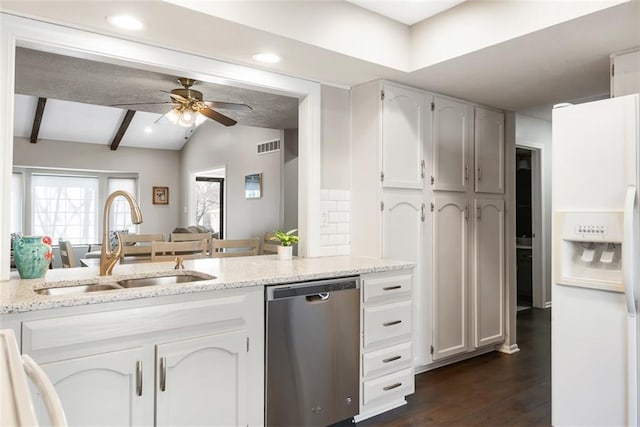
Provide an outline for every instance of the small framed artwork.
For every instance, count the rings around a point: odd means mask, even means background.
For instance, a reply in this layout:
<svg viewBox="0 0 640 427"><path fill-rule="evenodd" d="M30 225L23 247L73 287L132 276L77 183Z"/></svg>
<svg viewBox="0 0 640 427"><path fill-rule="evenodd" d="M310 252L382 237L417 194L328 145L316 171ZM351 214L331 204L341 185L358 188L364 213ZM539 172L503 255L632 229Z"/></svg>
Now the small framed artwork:
<svg viewBox="0 0 640 427"><path fill-rule="evenodd" d="M169 203L169 187L165 187L155 186L153 188L153 204L168 205Z"/></svg>
<svg viewBox="0 0 640 427"><path fill-rule="evenodd" d="M246 175L245 178L245 199L257 199L262 197L262 176L261 172L256 174Z"/></svg>

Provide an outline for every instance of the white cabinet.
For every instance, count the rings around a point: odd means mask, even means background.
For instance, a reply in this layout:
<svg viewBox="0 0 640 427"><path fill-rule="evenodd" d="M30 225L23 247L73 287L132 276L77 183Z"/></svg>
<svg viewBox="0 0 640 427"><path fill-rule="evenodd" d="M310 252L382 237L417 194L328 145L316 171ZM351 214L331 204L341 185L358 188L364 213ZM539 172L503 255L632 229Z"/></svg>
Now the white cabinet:
<svg viewBox="0 0 640 427"><path fill-rule="evenodd" d="M504 114L502 113L478 107L475 107L474 146L475 180L475 191L481 193L489 193L504 194Z"/></svg>
<svg viewBox="0 0 640 427"><path fill-rule="evenodd" d="M152 424L145 416L145 407L153 406L153 395L141 393L145 386L153 386L151 380L143 385L142 367L144 355L141 347L67 359L41 365L54 385L66 414L69 426L119 426ZM34 405L41 421L48 420L42 400L38 399Z"/></svg>
<svg viewBox="0 0 640 427"><path fill-rule="evenodd" d="M473 329L474 334L473 343L476 348L504 341L504 290L505 286L504 275L505 268L504 261L504 200L495 198L479 198L474 200L473 274L472 285Z"/></svg>
<svg viewBox="0 0 640 427"><path fill-rule="evenodd" d="M161 344L156 347L156 365L158 369L158 390L156 394L156 426L228 425L247 425L247 390L245 389L247 380L247 331L242 329L234 331ZM216 410L211 410L214 405Z"/></svg>
<svg viewBox="0 0 640 427"><path fill-rule="evenodd" d="M22 351L37 360L52 380L62 402L70 425L262 425L264 421L264 321L263 317L264 303L262 287L237 289L156 298L157 303L150 306L149 301L131 301L101 312L88 312L22 321ZM102 308L97 305L88 309L98 310ZM84 306L77 311L87 311ZM142 303L143 307L131 307Z"/></svg>
<svg viewBox="0 0 640 427"><path fill-rule="evenodd" d="M433 225L433 339L432 355L435 360L466 352L468 348L468 297L467 293L468 285L467 253L468 249L468 211L467 198L461 195L445 196L434 196Z"/></svg>
<svg viewBox="0 0 640 427"><path fill-rule="evenodd" d="M634 49L634 50L611 55L611 83L610 85L611 97L618 97L640 92L640 49Z"/></svg>
<svg viewBox="0 0 640 427"><path fill-rule="evenodd" d="M424 129L430 129L430 124L424 122L431 117L425 114L425 94L388 83L383 83L382 88L382 140L382 172L381 179L384 188L408 188L421 189L423 185L425 166L423 150L423 137Z"/></svg>
<svg viewBox="0 0 640 427"><path fill-rule="evenodd" d="M434 97L433 102L432 174L431 182L433 190L465 192L469 188L470 170L469 164L471 147L473 142L473 108L468 104L444 98Z"/></svg>
<svg viewBox="0 0 640 427"><path fill-rule="evenodd" d="M367 274L361 276L361 293L362 297L361 310L362 345L361 350L361 386L360 413L356 418L357 422L406 403L405 396L414 392L413 352L412 337L413 332L412 309L412 272L408 271Z"/></svg>

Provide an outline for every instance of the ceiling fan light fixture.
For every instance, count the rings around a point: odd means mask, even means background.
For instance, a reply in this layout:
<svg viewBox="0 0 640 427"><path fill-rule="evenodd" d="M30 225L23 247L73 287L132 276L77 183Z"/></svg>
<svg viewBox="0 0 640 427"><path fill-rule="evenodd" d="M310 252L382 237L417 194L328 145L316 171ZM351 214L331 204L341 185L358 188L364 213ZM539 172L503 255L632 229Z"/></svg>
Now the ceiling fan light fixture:
<svg viewBox="0 0 640 427"><path fill-rule="evenodd" d="M114 26L122 29L135 31L143 29L144 27L143 23L135 17L128 15L115 15L111 16L107 16L106 19L108 23Z"/></svg>
<svg viewBox="0 0 640 427"><path fill-rule="evenodd" d="M277 63L281 61L281 57L278 55L274 53L268 52L261 52L253 55L253 59L259 62L272 64Z"/></svg>
<svg viewBox="0 0 640 427"><path fill-rule="evenodd" d="M166 114L167 119L173 124L183 127L196 127L206 121L206 117L193 110L185 109L174 108L170 112Z"/></svg>

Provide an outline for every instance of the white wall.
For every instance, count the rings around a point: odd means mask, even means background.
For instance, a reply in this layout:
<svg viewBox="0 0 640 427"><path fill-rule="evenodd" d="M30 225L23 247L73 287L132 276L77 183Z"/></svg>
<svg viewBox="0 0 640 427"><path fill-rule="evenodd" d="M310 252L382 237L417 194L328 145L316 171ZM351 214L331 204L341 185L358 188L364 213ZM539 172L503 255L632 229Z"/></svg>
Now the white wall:
<svg viewBox="0 0 640 427"><path fill-rule="evenodd" d="M120 147L115 152L105 145L46 140L39 140L37 144L32 144L26 138L14 138L13 165L19 166L63 168L97 171L137 172L139 189L138 200L143 216L143 222L140 226L140 233L154 233L158 232L169 233L178 225L179 196L180 151ZM170 203L166 205L152 205L152 186L168 186L170 193ZM102 217L102 207L100 213L100 221Z"/></svg>
<svg viewBox="0 0 640 427"><path fill-rule="evenodd" d="M283 179L283 204L284 208L283 217L283 224L282 228L287 231L298 227L298 130L296 129L284 130L283 157L284 164Z"/></svg>
<svg viewBox="0 0 640 427"><path fill-rule="evenodd" d="M548 304L551 300L551 185L551 151L552 131L551 122L531 117L521 114L516 114L516 144L525 146L542 147L541 165L542 191L543 242L544 245L542 249L543 257L543 268L544 274L543 279L545 300L544 303Z"/></svg>
<svg viewBox="0 0 640 427"><path fill-rule="evenodd" d="M350 177L351 171L350 115L349 90L323 85L322 90L321 112L322 116L321 141L321 189L350 190L351 186Z"/></svg>
<svg viewBox="0 0 640 427"><path fill-rule="evenodd" d="M181 156L181 226L193 225L193 214L190 210L191 179L194 173L215 169L222 166L226 168L225 189L225 239L235 239L253 237L261 237L265 232L274 230L280 227L281 208L281 152L276 152L258 156L256 152L256 143L282 138L282 130L277 130L243 126L238 125L226 128L212 122L204 122L183 148ZM259 199L245 199L244 188L244 176L256 173L263 173L263 197Z"/></svg>

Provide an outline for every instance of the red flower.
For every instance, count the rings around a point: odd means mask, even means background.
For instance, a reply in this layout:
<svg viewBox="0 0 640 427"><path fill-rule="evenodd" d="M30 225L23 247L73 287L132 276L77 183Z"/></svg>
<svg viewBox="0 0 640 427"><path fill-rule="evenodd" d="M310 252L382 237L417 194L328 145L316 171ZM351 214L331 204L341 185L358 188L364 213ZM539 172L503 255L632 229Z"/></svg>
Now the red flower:
<svg viewBox="0 0 640 427"><path fill-rule="evenodd" d="M44 236L42 239L42 241L44 244L51 245L52 241L51 237L47 236Z"/></svg>
<svg viewBox="0 0 640 427"><path fill-rule="evenodd" d="M53 251L49 251L51 252L48 252L44 255L45 259L50 260L53 258Z"/></svg>

